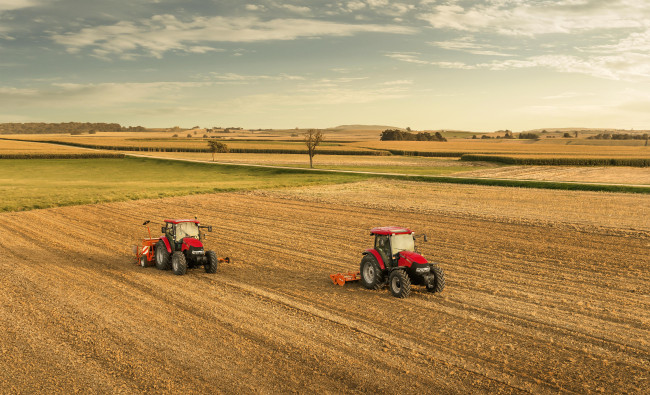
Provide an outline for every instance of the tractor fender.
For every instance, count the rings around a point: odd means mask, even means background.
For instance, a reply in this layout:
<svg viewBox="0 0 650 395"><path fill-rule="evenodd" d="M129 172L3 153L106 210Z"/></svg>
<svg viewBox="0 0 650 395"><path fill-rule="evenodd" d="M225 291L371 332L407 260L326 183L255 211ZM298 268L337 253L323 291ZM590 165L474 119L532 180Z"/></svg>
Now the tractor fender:
<svg viewBox="0 0 650 395"><path fill-rule="evenodd" d="M172 253L172 249L168 239L166 236L162 236L158 239L162 240L166 247L168 253Z"/></svg>
<svg viewBox="0 0 650 395"><path fill-rule="evenodd" d="M385 271L386 267L380 254L374 249L366 249L362 254L362 255L366 255L370 254L374 256L378 263L381 269Z"/></svg>

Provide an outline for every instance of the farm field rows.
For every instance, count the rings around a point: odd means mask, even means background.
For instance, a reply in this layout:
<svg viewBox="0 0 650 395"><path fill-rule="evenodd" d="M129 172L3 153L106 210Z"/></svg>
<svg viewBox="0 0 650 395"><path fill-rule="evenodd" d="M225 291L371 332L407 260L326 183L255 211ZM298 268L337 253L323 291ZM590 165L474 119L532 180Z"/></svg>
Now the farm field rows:
<svg viewBox="0 0 650 395"><path fill-rule="evenodd" d="M527 140L492 140L488 141L467 139L456 139L445 142L405 141L367 141L352 143L346 145L377 149L428 152L456 152L471 153L519 155L530 157L603 157L622 158L631 157L646 158L650 157L650 147L644 146L640 140L636 146L616 145L618 142L612 142L608 145L584 145L579 142L566 142L562 144L554 142Z"/></svg>
<svg viewBox="0 0 650 395"><path fill-rule="evenodd" d="M391 393L648 392L650 343L650 279L647 252L650 245L649 204L646 197L628 194L521 190L513 188L453 186L375 180L335 186L187 196L0 214L4 226L0 259L0 323L0 386L10 391L159 392L337 392ZM397 223L429 235L430 242L420 246L424 255L440 263L447 275L447 288L437 296L417 289L408 300L394 299L387 290L369 291L356 284L332 286L328 273L357 268L362 250L371 246L370 227ZM140 225L146 218L157 224L165 217L194 217L216 227L207 244L235 261L221 266L215 275L196 268L183 277L135 265L127 246L146 233Z"/></svg>
<svg viewBox="0 0 650 395"><path fill-rule="evenodd" d="M146 149L164 148L191 149L207 149L207 140L200 135L192 135L191 139L184 136L172 139L171 134L149 133L98 133L91 135L66 135L58 134L22 135L5 135L5 137L20 140L49 141L97 146L128 147ZM230 149L248 149L297 150L306 150L303 140L291 141L253 141L220 139L219 141L226 143ZM366 148L326 141L318 147L320 151L342 150L349 151L370 151Z"/></svg>
<svg viewBox="0 0 650 395"><path fill-rule="evenodd" d="M314 160L315 168L419 175L445 175L474 178L491 178L521 180L538 180L549 181L646 185L650 185L650 172L647 168L624 166L526 166L498 165L494 163L476 161L462 161L451 158L437 158L414 156L361 156L315 155ZM258 154L222 153L214 155L214 162L228 163L299 167L307 168L308 156L295 154ZM164 158L185 159L195 161L213 161L210 153L157 152L151 156Z"/></svg>
<svg viewBox="0 0 650 395"><path fill-rule="evenodd" d="M469 177L500 178L530 180L566 181L577 182L587 182L623 184L650 185L650 169L637 167L601 167L555 166L506 166L502 167L480 169L454 174L458 176Z"/></svg>
<svg viewBox="0 0 650 395"><path fill-rule="evenodd" d="M15 140L8 140L0 139L0 155L31 154L47 154L51 153L64 154L88 154L89 150L84 148L65 146L60 146L44 143L38 143ZM93 150L89 152L110 153L113 151L97 150Z"/></svg>
<svg viewBox="0 0 650 395"><path fill-rule="evenodd" d="M365 171L389 173L424 174L447 174L455 172L498 167L494 164L482 162L462 162L457 159L449 159L408 156L379 156L331 155L322 154L314 156L314 166L321 169L331 169ZM307 155L301 154L267 154L245 153L216 153L213 161L225 163L252 164L297 167L309 167L309 160ZM158 157L208 161L212 161L212 155L208 153L164 152L157 152L152 155Z"/></svg>

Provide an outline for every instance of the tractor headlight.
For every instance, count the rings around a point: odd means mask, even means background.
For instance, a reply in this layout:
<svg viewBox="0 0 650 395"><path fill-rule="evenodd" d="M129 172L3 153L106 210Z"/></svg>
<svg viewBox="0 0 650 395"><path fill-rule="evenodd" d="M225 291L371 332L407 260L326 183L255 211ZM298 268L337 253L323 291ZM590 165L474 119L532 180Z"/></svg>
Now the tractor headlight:
<svg viewBox="0 0 650 395"><path fill-rule="evenodd" d="M430 272L430 267L428 266L420 268L418 268L416 269L416 273L426 273Z"/></svg>

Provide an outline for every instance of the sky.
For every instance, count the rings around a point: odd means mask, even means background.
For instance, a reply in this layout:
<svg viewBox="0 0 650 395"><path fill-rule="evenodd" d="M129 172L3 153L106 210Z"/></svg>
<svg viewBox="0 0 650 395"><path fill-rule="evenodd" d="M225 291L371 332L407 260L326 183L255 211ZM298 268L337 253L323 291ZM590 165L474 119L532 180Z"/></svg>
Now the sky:
<svg viewBox="0 0 650 395"><path fill-rule="evenodd" d="M381 0L322 1L104 0L0 0L0 122L116 122L126 126L169 127L324 128L347 124L387 125L417 129L447 129L486 132L505 129L516 131L556 127L600 127L630 129L650 129L650 2L646 0L428 0L400 2Z"/></svg>

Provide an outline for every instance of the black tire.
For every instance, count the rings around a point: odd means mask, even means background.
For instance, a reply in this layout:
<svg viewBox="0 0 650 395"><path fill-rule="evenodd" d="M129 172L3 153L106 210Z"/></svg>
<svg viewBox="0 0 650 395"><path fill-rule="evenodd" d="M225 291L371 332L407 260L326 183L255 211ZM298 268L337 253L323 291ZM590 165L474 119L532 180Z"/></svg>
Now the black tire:
<svg viewBox="0 0 650 395"><path fill-rule="evenodd" d="M187 264L185 256L181 251L177 251L172 254L171 260L172 272L176 275L184 275L187 270Z"/></svg>
<svg viewBox="0 0 650 395"><path fill-rule="evenodd" d="M140 258L140 266L142 267L146 267L147 265L147 260L146 255L142 255Z"/></svg>
<svg viewBox="0 0 650 395"><path fill-rule="evenodd" d="M384 275L375 257L368 254L363 257L361 261L360 268L361 281L364 287L368 289L372 289L376 290L381 288L384 284Z"/></svg>
<svg viewBox="0 0 650 395"><path fill-rule="evenodd" d="M213 251L207 251L206 254L208 261L208 263L204 265L205 272L210 273L216 273L218 265L218 259L216 253Z"/></svg>
<svg viewBox="0 0 650 395"><path fill-rule="evenodd" d="M392 271L389 277L388 285L391 292L395 297L402 298L406 298L410 295L411 291L411 282L409 277L405 270L401 269L397 269Z"/></svg>
<svg viewBox="0 0 650 395"><path fill-rule="evenodd" d="M156 243L155 250L155 257L154 257L156 268L160 270L169 270L170 266L171 254L167 252L167 248L162 240L160 240Z"/></svg>
<svg viewBox="0 0 650 395"><path fill-rule="evenodd" d="M436 293L440 292L444 289L445 285L445 279L443 270L436 264L431 264L431 273L434 278L427 286L427 291L432 293Z"/></svg>

